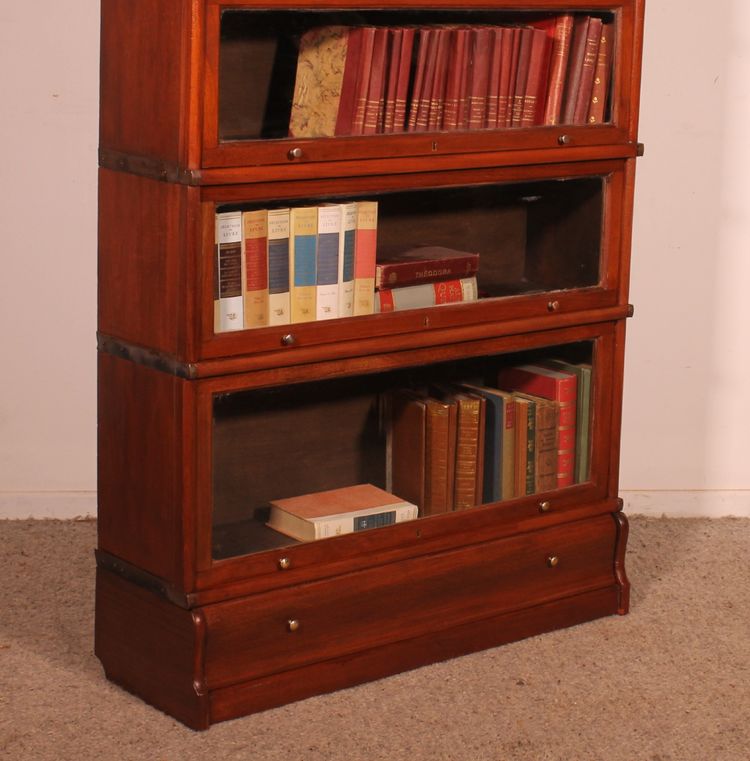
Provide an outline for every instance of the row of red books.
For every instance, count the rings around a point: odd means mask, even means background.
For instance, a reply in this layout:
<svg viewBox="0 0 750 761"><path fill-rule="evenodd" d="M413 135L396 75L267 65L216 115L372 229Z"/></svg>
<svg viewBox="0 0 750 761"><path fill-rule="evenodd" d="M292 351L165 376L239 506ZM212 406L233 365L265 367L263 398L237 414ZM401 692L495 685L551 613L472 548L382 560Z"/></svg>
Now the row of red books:
<svg viewBox="0 0 750 761"><path fill-rule="evenodd" d="M403 132L489 129L559 124L604 122L612 59L612 25L597 17L579 14L562 14L521 26L449 25L414 27L323 27L310 30L301 39L289 131L293 137L318 137Z"/></svg>

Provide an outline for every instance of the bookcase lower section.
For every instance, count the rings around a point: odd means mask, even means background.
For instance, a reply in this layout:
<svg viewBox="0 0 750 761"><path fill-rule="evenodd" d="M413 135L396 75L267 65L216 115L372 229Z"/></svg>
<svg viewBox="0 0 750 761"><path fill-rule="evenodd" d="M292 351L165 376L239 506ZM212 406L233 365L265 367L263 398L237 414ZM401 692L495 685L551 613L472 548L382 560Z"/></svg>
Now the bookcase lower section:
<svg viewBox="0 0 750 761"><path fill-rule="evenodd" d="M205 729L211 724L527 637L627 610L627 582L622 564L627 531L623 515L606 515L314 582L186 610L100 566L97 573L96 651L109 678L194 729Z"/></svg>

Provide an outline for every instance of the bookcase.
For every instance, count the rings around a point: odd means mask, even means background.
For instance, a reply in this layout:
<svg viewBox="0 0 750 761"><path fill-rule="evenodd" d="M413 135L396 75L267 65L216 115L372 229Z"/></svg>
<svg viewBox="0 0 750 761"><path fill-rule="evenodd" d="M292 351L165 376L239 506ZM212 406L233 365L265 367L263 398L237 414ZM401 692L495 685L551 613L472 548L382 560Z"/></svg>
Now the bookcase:
<svg viewBox="0 0 750 761"><path fill-rule="evenodd" d="M98 441L99 504L95 649L108 678L194 729L466 653L628 610L629 586L624 565L628 526L618 494L619 437L633 201L643 16L643 0L490 0L463 2L455 0L102 0L99 204ZM443 474L415 450L398 444L393 399L405 392L419 404L436 389L495 389L512 367L550 367L578 379L575 452L569 480L560 480L563 426L554 429L552 481L528 481L529 467L541 468L539 459L514 460L515 491L493 493L477 481L473 507L421 511L414 520L312 541L298 541L267 526L274 501L369 483L404 499L396 471L412 456L422 484ZM217 215L364 203L377 203L377 257L426 245L479 254L475 298L389 311L223 331L215 316L224 296ZM382 77L374 131L299 132L289 127L302 96L298 62L318 29L354 44L368 29L387 38L380 59L360 53L343 60ZM555 86L563 100L581 91L586 72L573 66L577 37L600 107L575 118L544 114ZM534 110L529 122L503 124L490 106L504 76ZM409 102L398 126L387 129L388 75L399 59ZM463 100L480 97L481 117L446 115L451 80ZM503 469L486 429L472 451L486 474ZM345 103L344 69L337 97L318 78L308 96L315 108ZM541 63L530 64L510 42L539 29ZM421 127L419 78L434 83ZM518 452L531 447L530 418L519 441ZM414 35L411 52L392 53L408 33ZM500 58L511 44L514 78ZM567 48L562 80L552 73Z"/></svg>

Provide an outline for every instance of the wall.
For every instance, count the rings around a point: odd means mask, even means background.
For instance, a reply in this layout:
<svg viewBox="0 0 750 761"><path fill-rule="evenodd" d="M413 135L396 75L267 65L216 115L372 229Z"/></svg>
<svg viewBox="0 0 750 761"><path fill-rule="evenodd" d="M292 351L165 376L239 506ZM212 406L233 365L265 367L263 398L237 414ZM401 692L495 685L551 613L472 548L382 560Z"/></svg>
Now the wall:
<svg viewBox="0 0 750 761"><path fill-rule="evenodd" d="M750 118L750 99L746 85L750 78L750 10L742 0L716 0L708 15L697 2L692 13L683 0L651 0L647 12L641 133L647 151L639 166L635 227L632 297L637 317L630 322L622 455L622 484L627 504L634 511L677 514L750 514L750 474L746 431L750 420L750 324L745 306L746 283L750 282L750 212L743 180L750 171L750 143L744 133ZM3 373L0 400L0 517L68 517L95 513L95 362L96 168L98 71L98 1L67 3L39 0L34 3L5 3L0 11L1 122L0 139L5 148L0 175L0 248L4 268L0 284L0 341Z"/></svg>

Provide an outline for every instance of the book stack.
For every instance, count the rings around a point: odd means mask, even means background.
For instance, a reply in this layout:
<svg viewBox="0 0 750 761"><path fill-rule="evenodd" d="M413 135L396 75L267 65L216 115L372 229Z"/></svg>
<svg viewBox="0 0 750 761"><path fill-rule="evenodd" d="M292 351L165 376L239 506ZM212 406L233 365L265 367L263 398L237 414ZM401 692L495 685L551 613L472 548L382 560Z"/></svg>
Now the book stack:
<svg viewBox="0 0 750 761"><path fill-rule="evenodd" d="M371 484L360 484L353 486L272 501L267 526L299 541L309 541L382 527L418 518L417 507Z"/></svg>
<svg viewBox="0 0 750 761"><path fill-rule="evenodd" d="M306 322L373 313L377 219L377 201L359 201L350 203L265 210L221 212L216 214L214 312L215 332Z"/></svg>
<svg viewBox="0 0 750 761"><path fill-rule="evenodd" d="M291 137L322 137L410 132L491 129L558 124L603 123L610 82L613 25L597 17L580 14L562 14L520 25L438 25L406 27L330 26L311 29L301 37L289 129Z"/></svg>
<svg viewBox="0 0 750 761"><path fill-rule="evenodd" d="M387 489L418 505L421 515L431 515L553 490L588 480L590 438L591 392L591 365L550 360L540 364L504 368L498 375L497 388L470 382L426 390L400 390L388 395L385 403L388 419Z"/></svg>
<svg viewBox="0 0 750 761"><path fill-rule="evenodd" d="M479 254L438 246L420 246L392 256L377 259L375 273L375 312L389 312L454 303L476 301L478 297L477 276L479 264Z"/></svg>

